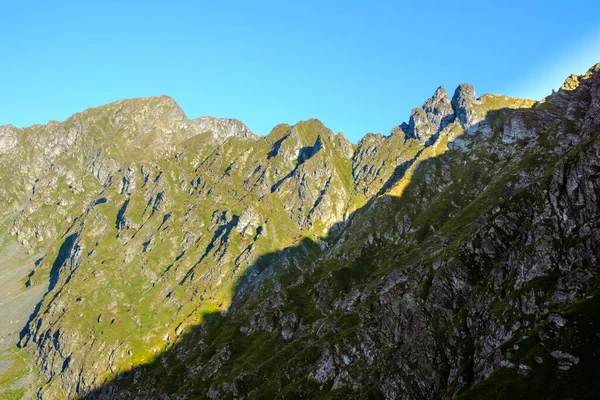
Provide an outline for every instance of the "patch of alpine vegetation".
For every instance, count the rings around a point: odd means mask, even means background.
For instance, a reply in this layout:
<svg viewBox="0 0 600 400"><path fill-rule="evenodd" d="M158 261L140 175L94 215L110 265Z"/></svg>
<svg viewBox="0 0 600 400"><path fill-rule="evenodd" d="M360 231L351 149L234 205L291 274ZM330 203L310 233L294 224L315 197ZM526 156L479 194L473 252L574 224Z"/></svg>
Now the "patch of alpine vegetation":
<svg viewBox="0 0 600 400"><path fill-rule="evenodd" d="M239 120L191 119L168 97L126 100L76 114L67 121L23 129L1 127L0 164L23 166L0 184L0 197L6 206L1 217L11 220L13 234L31 251L46 251L29 279L50 281L49 289L25 329L20 344L31 350L46 381L37 395L42 399L87 397L105 399L154 398L504 398L518 395L586 398L600 392L595 373L599 366L597 302L600 231L600 64L583 76L570 77L560 91L539 102L494 95L476 96L472 86L461 84L451 99L442 87L388 136L368 134L356 146L315 120L276 126L268 136L253 135Z"/></svg>

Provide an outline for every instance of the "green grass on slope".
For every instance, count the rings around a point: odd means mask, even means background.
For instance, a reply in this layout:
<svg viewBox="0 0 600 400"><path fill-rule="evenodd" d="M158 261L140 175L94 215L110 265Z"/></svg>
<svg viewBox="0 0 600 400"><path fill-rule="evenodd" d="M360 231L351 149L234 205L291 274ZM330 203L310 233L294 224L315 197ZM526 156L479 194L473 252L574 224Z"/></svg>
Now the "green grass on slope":
<svg viewBox="0 0 600 400"><path fill-rule="evenodd" d="M41 385L41 378L33 359L30 353L27 350L14 347L5 351L0 354L0 399L5 400L15 400L25 398L34 398L37 390ZM7 366L6 369L1 368L3 364Z"/></svg>

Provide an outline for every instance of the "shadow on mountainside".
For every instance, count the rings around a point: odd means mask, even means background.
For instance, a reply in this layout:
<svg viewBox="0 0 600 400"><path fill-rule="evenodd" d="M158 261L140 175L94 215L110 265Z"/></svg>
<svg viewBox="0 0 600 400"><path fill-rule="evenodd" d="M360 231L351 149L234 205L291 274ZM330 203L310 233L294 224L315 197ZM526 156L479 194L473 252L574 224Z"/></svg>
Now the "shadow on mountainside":
<svg viewBox="0 0 600 400"><path fill-rule="evenodd" d="M262 256L240 276L235 286L232 304L227 312L211 312L203 315L203 324L188 329L175 344L151 362L119 374L111 381L85 395L88 399L149 398L180 392L191 398L206 398L213 378L204 374L190 376L190 371L212 366L214 376L225 373L218 378L233 381L237 374L243 377L237 381L239 395L255 390L252 397L265 398L277 397L287 387L296 384L295 379L305 381L310 368L306 368L306 364L315 364L320 357L318 349L297 348L301 341L293 336L287 339L277 332L281 320L256 322L263 325L252 332L244 332L240 328L250 324L236 313L251 303L261 310L266 321L272 318L262 302L261 294L284 290L290 305L289 315L294 314L299 320L297 325L308 325L323 318L307 291L321 279L330 276L335 282L338 296L366 283L378 268L373 261L375 249L366 240L358 244L366 250L352 260L341 262L321 259L356 220L368 215L374 206L381 207L392 202L392 210L414 207L418 199L418 205L411 216L413 220L436 200L423 195L424 186L428 184L426 175L448 161L454 154L454 150L423 160L417 165L403 196L397 197L385 193L399 182L422 154L422 149L413 159L400 164L375 196L345 220L329 228L329 235L319 243L306 238L295 246ZM448 209L435 220L425 220L415 224L414 233L406 236L418 236L410 245L399 250L403 253L412 252L456 213L461 212L458 204L454 210ZM288 369L295 358L305 371L295 377L291 377L287 385L276 390L268 383L269 375L284 367ZM340 325L336 328L340 333L358 323L356 319L340 315ZM504 119L516 109L489 111L487 120ZM259 370L265 382L242 378ZM471 183L481 176L466 177ZM139 386L130 391L133 381ZM289 266L284 266L282 260L290 261ZM477 125L470 129L477 132Z"/></svg>
<svg viewBox="0 0 600 400"><path fill-rule="evenodd" d="M110 381L84 395L86 399L167 398L176 393L185 398L220 398L222 388L230 399L250 394L254 398L295 398L336 390L329 379L320 382L318 375L319 362L329 351L325 342L342 344L346 335L364 321L361 316L345 310L339 303L355 289L363 287L368 283L384 281L392 272L386 262L393 260L394 268L414 266L421 260L436 254L431 248L454 241L457 247L478 218L503 199L512 197L517 192L503 182L497 183L498 197L480 198L493 178L487 171L499 171L508 160L482 159L472 167L453 163L457 159L469 159L459 147L420 161L412 160L399 165L378 194L344 220L331 227L327 237L318 242L305 238L295 246L262 256L242 274L235 285L232 304L227 311L203 314L203 323L184 332L176 343L149 363L118 374ZM462 364L454 367L461 372L459 377L451 378L444 346L452 346L436 335L433 363L439 376L433 387L423 389L433 398L471 386L474 380L474 349L466 345L459 349L465 353L458 357ZM356 366L357 374L367 374L357 391L344 392L344 388L338 388L341 397L383 398L385 381L399 368L389 360L408 358L402 343L398 342L386 350L378 367ZM508 115L518 111L513 109L488 111L487 118L495 141ZM425 276L416 288L406 290L426 305L434 278ZM439 327L437 319L431 316L423 324L423 329L442 336L451 325ZM414 168L407 184L400 197L385 193L404 179L409 168ZM489 280L488 271L474 268L468 280L472 283ZM376 234L385 230L399 232L392 245ZM448 306L438 304L433 307L449 307L459 315L464 304L455 303ZM377 324L381 334L398 335L393 328ZM410 361L417 372L425 374L422 361ZM367 306L376 314L385 307L376 303ZM453 189L439 192L430 188L435 184ZM473 340L464 321L465 341ZM343 243L350 243L342 254L335 253ZM403 229L398 226L397 217L404 215ZM443 229L448 231L444 242L438 234ZM321 310L321 304L331 304L332 310ZM456 171L446 171L445 167L459 165ZM462 173L460 186L457 182L455 173ZM336 254L333 258L324 258L328 254ZM470 131L478 132L475 125ZM420 393L412 392L412 398Z"/></svg>
<svg viewBox="0 0 600 400"><path fill-rule="evenodd" d="M58 251L57 257L52 264L49 275L48 287L44 296L44 297L54 289L58 281L61 268L69 258L74 250L74 246L78 236L78 234L71 234L64 239ZM17 345L19 347L24 347L22 341L26 338L30 324L39 313L43 302L43 297L36 305L33 311L30 315L25 325L19 334L19 341ZM36 266L43 262L43 258L36 261ZM33 273L33 272L29 276L30 279ZM28 286L30 283L26 283Z"/></svg>

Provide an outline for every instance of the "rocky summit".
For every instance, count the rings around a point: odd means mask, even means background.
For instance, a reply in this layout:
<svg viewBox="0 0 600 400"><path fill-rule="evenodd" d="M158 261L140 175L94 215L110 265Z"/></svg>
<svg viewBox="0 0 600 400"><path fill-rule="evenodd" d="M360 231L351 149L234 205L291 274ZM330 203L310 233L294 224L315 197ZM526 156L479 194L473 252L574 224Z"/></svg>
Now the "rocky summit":
<svg viewBox="0 0 600 400"><path fill-rule="evenodd" d="M477 98L473 87L462 83L450 97L443 86L387 135L367 134L355 145L314 119L276 127L266 136L254 134L240 120L205 117L190 120L172 98L164 96L119 101L75 114L67 120L19 129L9 125L0 127L0 374L0 398L85 399L360 399L599 398L600 387L600 63L581 76L571 75L560 89L539 102L489 94Z"/></svg>

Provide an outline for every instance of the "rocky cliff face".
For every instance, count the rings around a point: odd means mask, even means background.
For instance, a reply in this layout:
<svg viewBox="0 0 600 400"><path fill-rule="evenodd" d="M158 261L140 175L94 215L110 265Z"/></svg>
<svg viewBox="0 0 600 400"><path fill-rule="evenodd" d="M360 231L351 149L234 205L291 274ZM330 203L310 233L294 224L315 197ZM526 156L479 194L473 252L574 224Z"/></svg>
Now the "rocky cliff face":
<svg viewBox="0 0 600 400"><path fill-rule="evenodd" d="M600 235L598 205L600 158L600 65L583 76L570 77L561 90L539 103L490 94L477 98L472 87L463 83L450 99L443 86L388 136L368 134L355 146L315 120L276 126L268 136L255 135L239 121L205 117L190 121L172 99L165 97L122 101L74 115L68 121L23 129L0 127L0 164L21 166L0 185L3 216L23 246L32 250L48 249L28 279L48 283L47 291L22 333L20 345L32 351L47 382L38 391L39 398L247 398L348 397L403 398L504 397L525 391L583 398L599 390L593 371L599 366L598 319L595 313Z"/></svg>

